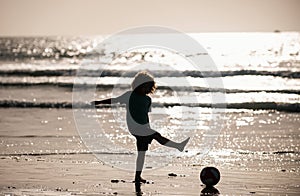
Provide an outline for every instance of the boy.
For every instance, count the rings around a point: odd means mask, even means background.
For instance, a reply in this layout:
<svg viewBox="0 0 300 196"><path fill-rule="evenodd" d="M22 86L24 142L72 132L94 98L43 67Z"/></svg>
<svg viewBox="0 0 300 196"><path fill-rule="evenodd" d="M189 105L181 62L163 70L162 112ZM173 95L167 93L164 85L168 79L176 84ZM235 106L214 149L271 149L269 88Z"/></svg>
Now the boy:
<svg viewBox="0 0 300 196"><path fill-rule="evenodd" d="M154 139L163 145L177 149L182 152L184 149L190 138L187 139L180 143L174 142L160 135L161 134L150 128L149 121L148 113L151 109L151 99L148 95L153 93L156 89L156 85L153 76L146 72L140 72L136 74L136 75L131 85L133 91L127 91L122 95L115 98L111 98L99 101L94 101L91 103L95 105L102 104L108 104L117 103L126 104L126 119L128 128L130 132L136 139L137 150L138 152L136 163L136 167L135 182L139 182L146 183L146 180L141 177L143 167L145 158L145 154L148 149L148 146L152 141Z"/></svg>

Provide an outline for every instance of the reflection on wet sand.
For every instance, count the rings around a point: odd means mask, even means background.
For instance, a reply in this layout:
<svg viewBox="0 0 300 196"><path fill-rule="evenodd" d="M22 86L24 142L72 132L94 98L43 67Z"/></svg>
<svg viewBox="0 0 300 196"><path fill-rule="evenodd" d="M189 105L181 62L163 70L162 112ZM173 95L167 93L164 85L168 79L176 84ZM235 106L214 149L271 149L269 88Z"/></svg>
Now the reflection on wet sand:
<svg viewBox="0 0 300 196"><path fill-rule="evenodd" d="M215 196L220 195L220 194L219 190L212 186L205 186L207 187L203 188L200 194L200 196Z"/></svg>
<svg viewBox="0 0 300 196"><path fill-rule="evenodd" d="M212 186L208 186L204 187L201 191L200 196L216 196L220 195L220 193L218 189ZM136 196L142 196L143 194L142 190L141 189L141 183L137 182L139 183L134 183L135 185L135 192Z"/></svg>
<svg viewBox="0 0 300 196"><path fill-rule="evenodd" d="M141 183L139 182L135 182L135 188L136 196L141 196L143 194L141 190Z"/></svg>

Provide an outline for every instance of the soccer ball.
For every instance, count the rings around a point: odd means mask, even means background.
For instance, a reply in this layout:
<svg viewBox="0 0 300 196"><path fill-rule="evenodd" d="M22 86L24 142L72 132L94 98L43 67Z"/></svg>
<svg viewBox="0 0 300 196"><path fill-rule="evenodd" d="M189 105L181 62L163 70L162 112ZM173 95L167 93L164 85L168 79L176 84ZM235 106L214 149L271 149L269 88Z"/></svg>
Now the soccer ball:
<svg viewBox="0 0 300 196"><path fill-rule="evenodd" d="M220 180L220 173L218 169L214 167L206 167L203 169L202 170L200 174L200 178L203 184L205 184L207 186L213 186L217 184Z"/></svg>

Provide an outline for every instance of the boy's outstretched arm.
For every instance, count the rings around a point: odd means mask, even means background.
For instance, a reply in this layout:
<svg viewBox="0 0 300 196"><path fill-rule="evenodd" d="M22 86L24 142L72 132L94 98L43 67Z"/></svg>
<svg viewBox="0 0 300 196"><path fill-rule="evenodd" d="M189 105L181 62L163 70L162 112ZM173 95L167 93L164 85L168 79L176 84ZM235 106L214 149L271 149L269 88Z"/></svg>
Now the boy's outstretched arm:
<svg viewBox="0 0 300 196"><path fill-rule="evenodd" d="M110 99L106 99L98 101L92 101L91 104L93 105L106 104L111 104L112 102L112 98L108 98Z"/></svg>
<svg viewBox="0 0 300 196"><path fill-rule="evenodd" d="M105 104L120 103L125 103L127 102L123 100L127 100L126 96L127 98L129 94L128 93L124 93L123 95L113 98L110 98L98 101L92 101L91 104L94 105Z"/></svg>

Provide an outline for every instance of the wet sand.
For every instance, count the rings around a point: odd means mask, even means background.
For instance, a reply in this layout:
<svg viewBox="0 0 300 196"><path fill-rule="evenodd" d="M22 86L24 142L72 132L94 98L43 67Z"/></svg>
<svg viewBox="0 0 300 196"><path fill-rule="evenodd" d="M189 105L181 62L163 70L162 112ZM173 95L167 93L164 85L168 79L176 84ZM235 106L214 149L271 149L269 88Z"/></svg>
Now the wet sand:
<svg viewBox="0 0 300 196"><path fill-rule="evenodd" d="M1 156L1 194L31 195L68 195L72 194L77 195L112 195L116 194L121 195L135 195L135 184L131 182L133 178L133 173L120 170L104 165L98 162L93 155L73 155L71 156L57 155L51 156ZM281 195L285 194L290 195L299 195L299 174L291 171L247 171L241 168L231 168L219 166L218 168L221 173L221 181L215 186L222 195L269 195ZM148 171L144 171L144 177L153 181L153 184L142 184L141 189L145 195L199 195L204 188L199 179L199 171L204 167L203 166L184 166L180 167L174 166L170 166L156 170ZM178 177L169 177L168 173L175 173ZM111 180L119 180L119 183L112 183Z"/></svg>
<svg viewBox="0 0 300 196"><path fill-rule="evenodd" d="M145 169L143 176L147 179L153 181L153 184L144 184L140 187L144 195L200 195L204 188L199 179L199 172L206 166L215 166L221 171L221 181L214 187L223 195L299 195L300 191L299 130L299 114L270 111L231 111L226 114L227 122L212 150L201 160L178 159L167 166L153 170ZM1 117L0 170L0 193L6 195L135 195L135 184L131 182L134 176L133 172L121 170L102 163L93 154L89 154L83 143L82 143L74 125L72 110L66 109L31 109L9 108L0 110ZM176 173L177 177L170 177L168 173ZM119 180L119 183L112 183L111 180Z"/></svg>

